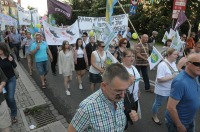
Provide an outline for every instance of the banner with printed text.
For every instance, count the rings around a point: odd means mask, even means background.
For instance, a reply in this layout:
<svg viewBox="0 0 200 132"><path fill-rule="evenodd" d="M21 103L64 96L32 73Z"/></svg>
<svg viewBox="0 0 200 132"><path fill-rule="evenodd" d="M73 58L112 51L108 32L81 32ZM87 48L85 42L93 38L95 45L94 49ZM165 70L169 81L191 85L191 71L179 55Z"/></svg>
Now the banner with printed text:
<svg viewBox="0 0 200 132"><path fill-rule="evenodd" d="M17 26L17 20L7 15L3 14L0 13L0 24L3 22L6 24L4 25Z"/></svg>
<svg viewBox="0 0 200 132"><path fill-rule="evenodd" d="M66 40L70 43L68 44L75 44L77 39L78 39L80 34L79 33L78 23L77 21L73 24L70 26L66 28L59 28L51 25L44 21L43 20L43 25L44 29L45 37L48 45L62 45L63 41Z"/></svg>
<svg viewBox="0 0 200 132"><path fill-rule="evenodd" d="M24 10L24 8L19 5L17 5L18 15L19 26L20 25L30 25L31 23L31 12L28 10Z"/></svg>
<svg viewBox="0 0 200 132"><path fill-rule="evenodd" d="M39 24L39 18L38 9L34 9L30 11L32 15L32 22L34 26L37 24Z"/></svg>
<svg viewBox="0 0 200 132"><path fill-rule="evenodd" d="M82 34L84 32L88 32L95 29L95 27L98 27L101 31L100 30L101 40L102 40L104 30L105 30L106 25L107 21L106 23L106 18L104 17L92 17L78 16L78 20L79 24L80 34ZM128 19L126 15L127 14L121 14L123 15L118 15L112 16L113 18L112 17L112 22L111 26L113 30L116 34L120 33L123 37L126 37L127 30L128 24Z"/></svg>

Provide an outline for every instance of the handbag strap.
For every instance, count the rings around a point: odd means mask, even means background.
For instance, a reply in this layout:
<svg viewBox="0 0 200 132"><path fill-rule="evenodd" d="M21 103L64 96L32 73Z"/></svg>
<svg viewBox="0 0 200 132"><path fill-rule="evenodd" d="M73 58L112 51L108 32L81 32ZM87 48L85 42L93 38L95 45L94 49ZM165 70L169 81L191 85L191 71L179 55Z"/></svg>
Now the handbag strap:
<svg viewBox="0 0 200 132"><path fill-rule="evenodd" d="M133 83L133 87L132 92L133 93L135 85L135 80ZM132 66L132 70L135 77L135 72Z"/></svg>
<svg viewBox="0 0 200 132"><path fill-rule="evenodd" d="M101 69L102 68L104 67L102 61L101 57L98 51L96 50L97 53L99 57L101 65Z"/></svg>

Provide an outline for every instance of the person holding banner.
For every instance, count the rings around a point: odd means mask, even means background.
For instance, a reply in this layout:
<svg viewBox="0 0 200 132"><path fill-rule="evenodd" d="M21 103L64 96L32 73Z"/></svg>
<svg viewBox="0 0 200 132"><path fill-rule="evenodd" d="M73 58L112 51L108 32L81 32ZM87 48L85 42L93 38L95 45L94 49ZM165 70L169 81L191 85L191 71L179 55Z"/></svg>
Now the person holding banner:
<svg viewBox="0 0 200 132"><path fill-rule="evenodd" d="M41 33L37 33L35 34L36 40L36 42L31 45L31 54L34 55L36 64L36 67L40 75L41 82L42 84L42 88L45 89L46 87L46 82L45 84L46 79L45 77L48 72L48 54L50 58L51 63L53 59L53 58L51 53L46 42L44 41L42 41L42 35Z"/></svg>
<svg viewBox="0 0 200 132"><path fill-rule="evenodd" d="M89 79L91 84L90 87L93 93L95 91L95 87L97 83L101 83L102 81L101 73L102 74L103 74L105 66L105 63L107 56L106 50L105 52L104 49L105 45L103 41L98 41L97 44L97 50L93 51L91 57L91 65L89 71Z"/></svg>
<svg viewBox="0 0 200 132"><path fill-rule="evenodd" d="M153 114L152 119L157 125L161 125L162 124L159 119L157 115L159 109L163 104L163 103L167 101L170 94L172 80L175 78L178 72L178 70L175 63L178 56L178 51L174 50L176 49L168 48L167 52L166 53L166 59L164 60L158 65L156 78L155 83L155 91L154 89L155 96L155 100L152 107L152 112Z"/></svg>
<svg viewBox="0 0 200 132"><path fill-rule="evenodd" d="M88 60L86 51L84 47L83 46L83 42L81 38L78 38L76 42L75 48L74 55L75 68L78 81L79 85L79 89L83 89L82 84L82 77L85 75L86 69L88 66Z"/></svg>
<svg viewBox="0 0 200 132"><path fill-rule="evenodd" d="M66 94L69 95L71 95L69 90L70 86L70 84L69 84L72 79L72 71L74 71L74 64L73 51L71 49L68 41L63 41L62 48L62 49L59 53L58 60L59 74L63 74L64 80L64 85L66 90Z"/></svg>
<svg viewBox="0 0 200 132"><path fill-rule="evenodd" d="M85 48L88 43L88 33L86 32L85 31L82 35L83 47Z"/></svg>
<svg viewBox="0 0 200 132"><path fill-rule="evenodd" d="M92 52L96 50L95 36L94 38L94 36L90 36L90 42L85 46L87 47L85 47L88 59L89 67L91 64L91 56Z"/></svg>
<svg viewBox="0 0 200 132"><path fill-rule="evenodd" d="M136 56L136 67L139 72L141 71L142 72L142 76L145 84L145 90L146 92L150 92L153 93L153 89L151 88L150 87L149 79L148 74L148 73L147 69L149 65L148 60L149 55L148 52L149 54L148 50L149 52L147 41L148 43L148 36L147 34L143 34L141 37L141 41L142 43L143 44L139 43L135 46Z"/></svg>

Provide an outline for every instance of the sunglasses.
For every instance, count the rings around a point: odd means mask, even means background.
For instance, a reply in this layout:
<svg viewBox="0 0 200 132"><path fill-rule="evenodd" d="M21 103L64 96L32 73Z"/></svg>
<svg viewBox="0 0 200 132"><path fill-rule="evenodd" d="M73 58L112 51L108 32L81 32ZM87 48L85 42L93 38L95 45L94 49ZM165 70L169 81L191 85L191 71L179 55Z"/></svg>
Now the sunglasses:
<svg viewBox="0 0 200 132"><path fill-rule="evenodd" d="M193 62L189 61L189 63L193 64L195 66L200 67L200 62Z"/></svg>
<svg viewBox="0 0 200 132"><path fill-rule="evenodd" d="M123 44L128 44L124 42Z"/></svg>
<svg viewBox="0 0 200 132"><path fill-rule="evenodd" d="M81 36L84 37L88 37L86 36Z"/></svg>
<svg viewBox="0 0 200 132"><path fill-rule="evenodd" d="M99 46L103 48L106 46Z"/></svg>

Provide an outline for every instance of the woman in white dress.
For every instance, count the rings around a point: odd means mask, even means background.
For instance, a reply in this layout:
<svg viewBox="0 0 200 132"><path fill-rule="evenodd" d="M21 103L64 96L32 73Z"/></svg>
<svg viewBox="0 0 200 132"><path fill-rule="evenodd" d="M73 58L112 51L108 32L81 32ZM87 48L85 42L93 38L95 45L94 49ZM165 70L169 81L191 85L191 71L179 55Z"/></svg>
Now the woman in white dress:
<svg viewBox="0 0 200 132"><path fill-rule="evenodd" d="M178 51L174 50L176 49L168 48L166 52L166 59L161 62L158 66L157 70L157 74L155 82L155 91L154 89L155 96L155 100L152 107L152 112L153 114L152 119L157 125L161 125L162 124L159 119L157 115L159 109L163 104L163 103L167 101L170 94L171 86L172 81L177 74L178 74L178 70L175 63L178 56Z"/></svg>
<svg viewBox="0 0 200 132"><path fill-rule="evenodd" d="M70 46L68 41L63 41L62 48L62 49L59 53L58 62L59 70L59 74L63 74L64 80L64 85L66 90L66 94L69 95L70 95L70 91L69 90L70 84L69 84L72 78L72 71L74 71L74 65L73 50L71 50Z"/></svg>

